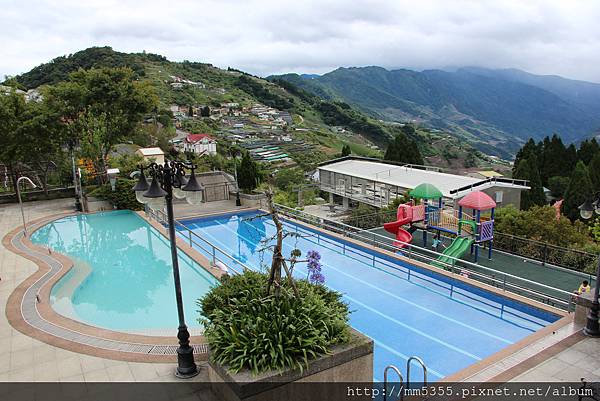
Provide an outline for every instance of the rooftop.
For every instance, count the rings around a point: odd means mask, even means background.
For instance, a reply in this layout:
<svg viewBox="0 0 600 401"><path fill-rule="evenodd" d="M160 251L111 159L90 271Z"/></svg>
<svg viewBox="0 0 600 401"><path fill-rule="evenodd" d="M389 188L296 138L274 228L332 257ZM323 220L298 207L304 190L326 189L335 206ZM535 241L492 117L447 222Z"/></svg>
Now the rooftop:
<svg viewBox="0 0 600 401"><path fill-rule="evenodd" d="M211 135L203 133L201 134L190 134L185 138L186 142L190 143L194 143L199 141L205 139L205 138L209 140L214 140Z"/></svg>
<svg viewBox="0 0 600 401"><path fill-rule="evenodd" d="M407 165L398 165L384 162L373 159L350 157L320 165L318 169L342 174L403 188L414 188L420 184L425 183L431 183L440 190L445 198L455 198L464 195L463 191L470 191L472 186L478 189L494 186L499 186L528 189L525 181L518 181L493 177L485 180L471 177L440 172L435 168L431 167Z"/></svg>
<svg viewBox="0 0 600 401"><path fill-rule="evenodd" d="M162 149L158 147L152 147L148 148L139 148L137 151L141 153L143 156L147 156L164 155L164 153Z"/></svg>

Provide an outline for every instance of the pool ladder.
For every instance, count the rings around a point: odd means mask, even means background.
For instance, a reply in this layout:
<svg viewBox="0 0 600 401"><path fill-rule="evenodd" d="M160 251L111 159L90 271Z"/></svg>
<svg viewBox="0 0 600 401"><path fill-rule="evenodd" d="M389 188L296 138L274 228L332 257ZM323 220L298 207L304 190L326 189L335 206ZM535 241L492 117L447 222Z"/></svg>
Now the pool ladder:
<svg viewBox="0 0 600 401"><path fill-rule="evenodd" d="M423 385L427 385L427 368L425 364L422 359L416 356L412 356L407 360L406 369L406 389L410 388L410 376L411 362L415 361L422 367L423 373ZM392 365L387 365L384 370L384 382L383 386L384 390L384 401L387 401L387 382L388 370L392 370L396 373L399 378L399 382L402 388L404 384L404 379L402 374L396 366ZM400 400L404 399L403 398L403 391L400 392Z"/></svg>

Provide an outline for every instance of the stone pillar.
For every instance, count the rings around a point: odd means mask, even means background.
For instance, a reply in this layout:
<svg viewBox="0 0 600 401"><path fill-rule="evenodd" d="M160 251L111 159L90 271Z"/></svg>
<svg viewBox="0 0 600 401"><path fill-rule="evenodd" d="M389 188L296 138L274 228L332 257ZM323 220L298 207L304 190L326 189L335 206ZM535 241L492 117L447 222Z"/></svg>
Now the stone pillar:
<svg viewBox="0 0 600 401"><path fill-rule="evenodd" d="M362 195L366 195L366 182L362 181L364 182L361 182L361 193Z"/></svg>
<svg viewBox="0 0 600 401"><path fill-rule="evenodd" d="M343 208L345 209L349 209L349 198L345 197L342 198L343 204Z"/></svg>
<svg viewBox="0 0 600 401"><path fill-rule="evenodd" d="M329 204L333 204L334 202L334 198L333 193L329 192Z"/></svg>

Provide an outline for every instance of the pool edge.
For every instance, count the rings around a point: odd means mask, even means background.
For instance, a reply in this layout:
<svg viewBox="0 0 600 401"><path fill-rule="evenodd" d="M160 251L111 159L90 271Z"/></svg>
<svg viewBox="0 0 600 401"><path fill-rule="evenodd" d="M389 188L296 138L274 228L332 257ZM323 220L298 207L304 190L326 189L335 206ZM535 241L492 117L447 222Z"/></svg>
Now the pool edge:
<svg viewBox="0 0 600 401"><path fill-rule="evenodd" d="M48 344L75 352L112 359L134 362L175 362L177 357L175 350L176 346L175 327L173 336L153 336L114 331L94 326L68 318L57 313L50 305L50 292L55 283L73 267L73 261L67 256L58 252L49 252L47 248L31 243L30 238L23 235L22 227L19 226L8 232L2 239L3 246L8 250L34 263L37 267L36 271L27 277L12 291L7 300L5 315L10 325L23 334L37 339ZM28 223L29 235L53 221L66 217L87 214L106 213L104 211L89 213L70 212L54 214L33 220ZM195 355L198 360L206 360L208 356L206 342L203 336L192 336L190 340L196 347ZM71 339L66 338L49 333L42 328L44 323L48 323L58 329L71 334ZM93 346L76 341L77 338L98 338L98 343L114 345L114 349ZM41 323L36 326L26 320L24 313L24 307L37 314L34 321ZM26 299L28 291L40 281L43 281L36 294L40 298ZM42 260L42 256L61 266L50 277L46 276L52 272L52 266L46 261ZM151 352L155 349L165 352L159 353ZM22 249L14 245L16 240Z"/></svg>

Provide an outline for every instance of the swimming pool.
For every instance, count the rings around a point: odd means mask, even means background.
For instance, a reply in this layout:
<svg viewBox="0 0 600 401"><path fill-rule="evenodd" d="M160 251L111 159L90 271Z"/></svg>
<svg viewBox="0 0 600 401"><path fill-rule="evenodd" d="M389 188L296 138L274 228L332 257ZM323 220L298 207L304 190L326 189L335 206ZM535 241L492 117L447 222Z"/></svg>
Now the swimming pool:
<svg viewBox="0 0 600 401"><path fill-rule="evenodd" d="M45 246L70 257L74 262L73 268L54 285L51 291L51 305L59 314L95 326L115 330L142 332L155 329L175 329L178 325L170 250L168 240L134 212L126 211L113 211L100 213L65 217L45 225L30 236L33 243ZM204 295L217 280L185 254L179 250L179 263L186 320L189 326L199 328L196 300Z"/></svg>
<svg viewBox="0 0 600 401"><path fill-rule="evenodd" d="M353 327L375 340L374 379L382 380L384 366L394 364L404 371L407 358L416 355L424 360L428 368L430 382L434 381L458 371L520 340L541 328L557 320L559 316L494 294L433 272L366 249L345 241L314 231L286 220L285 230L301 233L301 237L291 236L284 239L284 253L288 254L294 248L302 249L303 254L312 249L320 251L326 286L343 293L351 309L350 322ZM225 250L250 267L258 269L270 262L271 254L259 251L264 247L261 241L274 235L276 229L268 217L256 218L256 211L181 221L184 225L202 237ZM295 273L305 277L306 271L303 266L296 266ZM420 369L415 366L413 380L420 380Z"/></svg>

